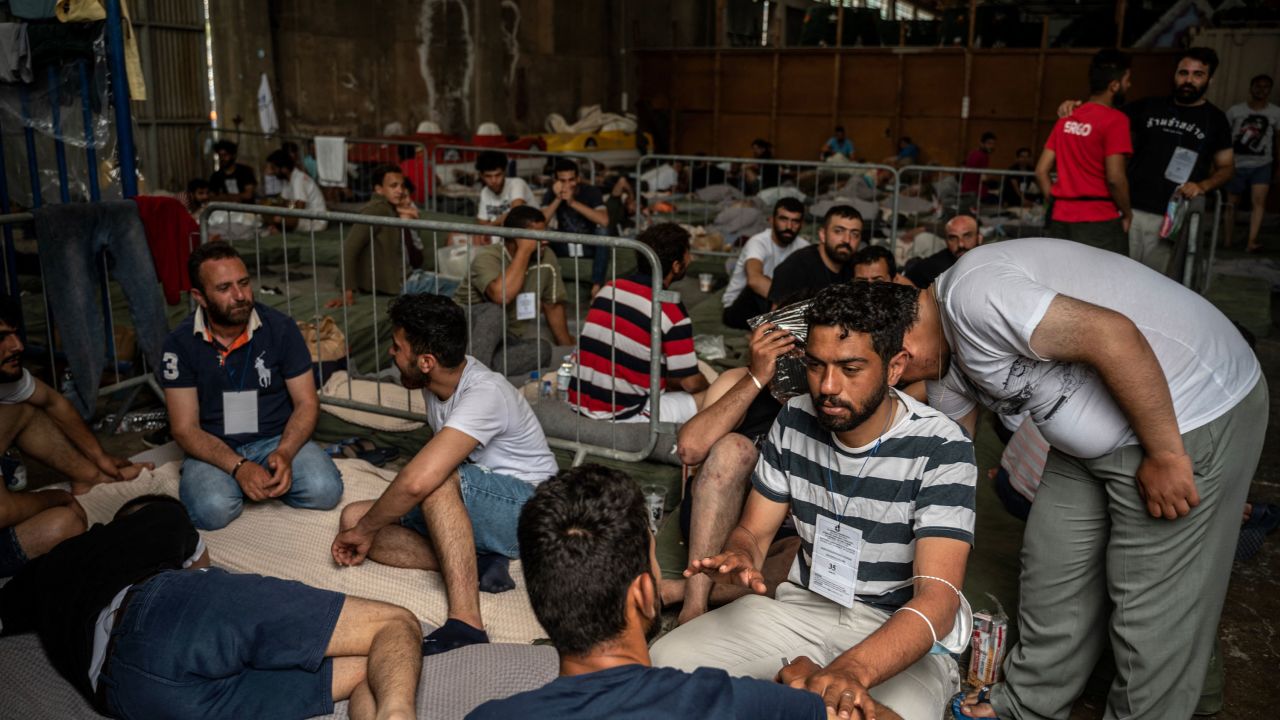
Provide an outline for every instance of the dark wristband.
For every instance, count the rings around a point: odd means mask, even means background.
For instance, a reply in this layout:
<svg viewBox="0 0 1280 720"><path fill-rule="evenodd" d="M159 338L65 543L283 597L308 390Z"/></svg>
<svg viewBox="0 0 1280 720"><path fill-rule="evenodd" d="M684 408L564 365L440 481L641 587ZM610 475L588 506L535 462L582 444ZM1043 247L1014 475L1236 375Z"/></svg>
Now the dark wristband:
<svg viewBox="0 0 1280 720"><path fill-rule="evenodd" d="M243 456L233 467L230 472L230 476L231 476L233 480L236 479L236 475L238 471L245 463L249 462L249 459Z"/></svg>

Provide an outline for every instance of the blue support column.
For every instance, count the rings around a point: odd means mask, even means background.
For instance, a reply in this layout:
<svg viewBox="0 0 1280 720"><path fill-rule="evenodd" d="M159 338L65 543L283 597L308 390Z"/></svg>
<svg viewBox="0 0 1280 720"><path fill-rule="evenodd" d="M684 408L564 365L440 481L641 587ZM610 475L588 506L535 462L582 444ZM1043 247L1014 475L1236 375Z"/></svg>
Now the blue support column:
<svg viewBox="0 0 1280 720"><path fill-rule="evenodd" d="M51 127L55 144L56 165L59 181L59 195L62 203L70 203L69 182L65 147L62 134L59 89L59 75L58 66L50 65L48 69L48 98L50 106L51 120Z"/></svg>
<svg viewBox="0 0 1280 720"><path fill-rule="evenodd" d="M132 125L128 79L124 56L123 18L120 0L106 0L109 73L117 136L117 150L120 166L122 197L129 198L137 195L136 153Z"/></svg>
<svg viewBox="0 0 1280 720"><path fill-rule="evenodd" d="M39 173L38 159L31 117L28 85L19 85L20 104L24 125L24 136L27 153L28 168L32 197L32 208L39 208L43 205Z"/></svg>
<svg viewBox="0 0 1280 720"><path fill-rule="evenodd" d="M18 281L16 262L16 253L12 235L12 226L8 224L0 225L0 232L3 238L3 250L5 269L5 294L15 298L19 296L20 292ZM3 141L0 139L0 214L7 214L11 212L10 198L7 183L7 179L4 169L6 165ZM25 343L25 329L21 326L18 330ZM4 132L0 131L1 139Z"/></svg>
<svg viewBox="0 0 1280 720"><path fill-rule="evenodd" d="M95 202L100 201L100 190L98 182L98 174L93 116L90 93L91 91L87 61L81 58L77 63L84 130L86 160L88 168L88 184L90 201Z"/></svg>

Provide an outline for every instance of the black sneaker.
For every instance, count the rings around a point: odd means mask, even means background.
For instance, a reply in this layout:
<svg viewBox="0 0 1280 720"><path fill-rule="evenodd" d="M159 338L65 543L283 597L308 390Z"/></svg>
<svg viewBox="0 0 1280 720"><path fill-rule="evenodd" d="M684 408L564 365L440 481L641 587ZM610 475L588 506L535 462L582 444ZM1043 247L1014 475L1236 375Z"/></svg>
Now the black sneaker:
<svg viewBox="0 0 1280 720"><path fill-rule="evenodd" d="M166 445L173 440L169 427L165 426L147 434L142 437L143 443L149 447L156 448Z"/></svg>

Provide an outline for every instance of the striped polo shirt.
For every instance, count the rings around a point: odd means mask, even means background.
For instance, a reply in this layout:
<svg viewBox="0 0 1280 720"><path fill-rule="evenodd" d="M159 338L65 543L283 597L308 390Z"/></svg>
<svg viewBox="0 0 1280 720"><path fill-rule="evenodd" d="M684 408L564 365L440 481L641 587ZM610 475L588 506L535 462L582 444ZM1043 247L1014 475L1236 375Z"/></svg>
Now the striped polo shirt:
<svg viewBox="0 0 1280 720"><path fill-rule="evenodd" d="M627 418L641 411L649 394L649 380L651 356L651 316L653 295L650 276L634 275L605 284L592 302L580 336L580 352L574 380L568 393L568 401L582 414L598 419ZM691 320L682 302L665 303L661 303L661 354L662 366L660 386L665 391L667 380L689 376L698 373Z"/></svg>
<svg viewBox="0 0 1280 720"><path fill-rule="evenodd" d="M770 500L788 502L802 545L787 579L793 583L807 588L818 514L824 515L863 533L855 592L859 600L891 613L912 598L912 586L886 592L913 576L915 540L926 537L946 537L973 544L977 466L972 443L957 424L939 412L895 390L900 402L895 423L878 439L861 448L848 448L819 424L810 395L795 396L781 411L763 447L752 480L755 489Z"/></svg>

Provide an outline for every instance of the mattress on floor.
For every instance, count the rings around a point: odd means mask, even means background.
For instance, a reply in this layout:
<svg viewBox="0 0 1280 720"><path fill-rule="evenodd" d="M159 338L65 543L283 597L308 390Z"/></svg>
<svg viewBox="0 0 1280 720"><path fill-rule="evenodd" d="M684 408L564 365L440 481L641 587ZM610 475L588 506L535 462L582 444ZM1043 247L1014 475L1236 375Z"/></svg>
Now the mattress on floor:
<svg viewBox="0 0 1280 720"><path fill-rule="evenodd" d="M417 696L417 718L460 719L481 703L540 687L556 677L558 669L558 656L550 646L496 644L465 648L424 659ZM103 717L53 668L36 636L28 634L0 639L0 677L4 678L5 690L0 695L0 717L28 720L65 720L69 718ZM349 718L346 701L336 704L334 713L323 717L337 720Z"/></svg>
<svg viewBox="0 0 1280 720"><path fill-rule="evenodd" d="M277 502L248 504L242 516L222 530L203 532L214 565L235 572L257 573L297 580L321 588L398 604L411 610L422 621L439 626L446 618L446 602L443 583L438 573L394 568L370 562L351 568L336 566L329 551L338 527L340 507L354 501L376 499L395 475L359 460L337 459L346 489L340 506L328 511L298 510ZM511 570L518 588L503 594L481 594L481 608L491 638L496 642L528 643L545 635L535 619L524 588L519 561L513 561ZM131 482L99 486L80 499L91 523L106 522L126 499L147 493L177 495L179 463L173 461Z"/></svg>

